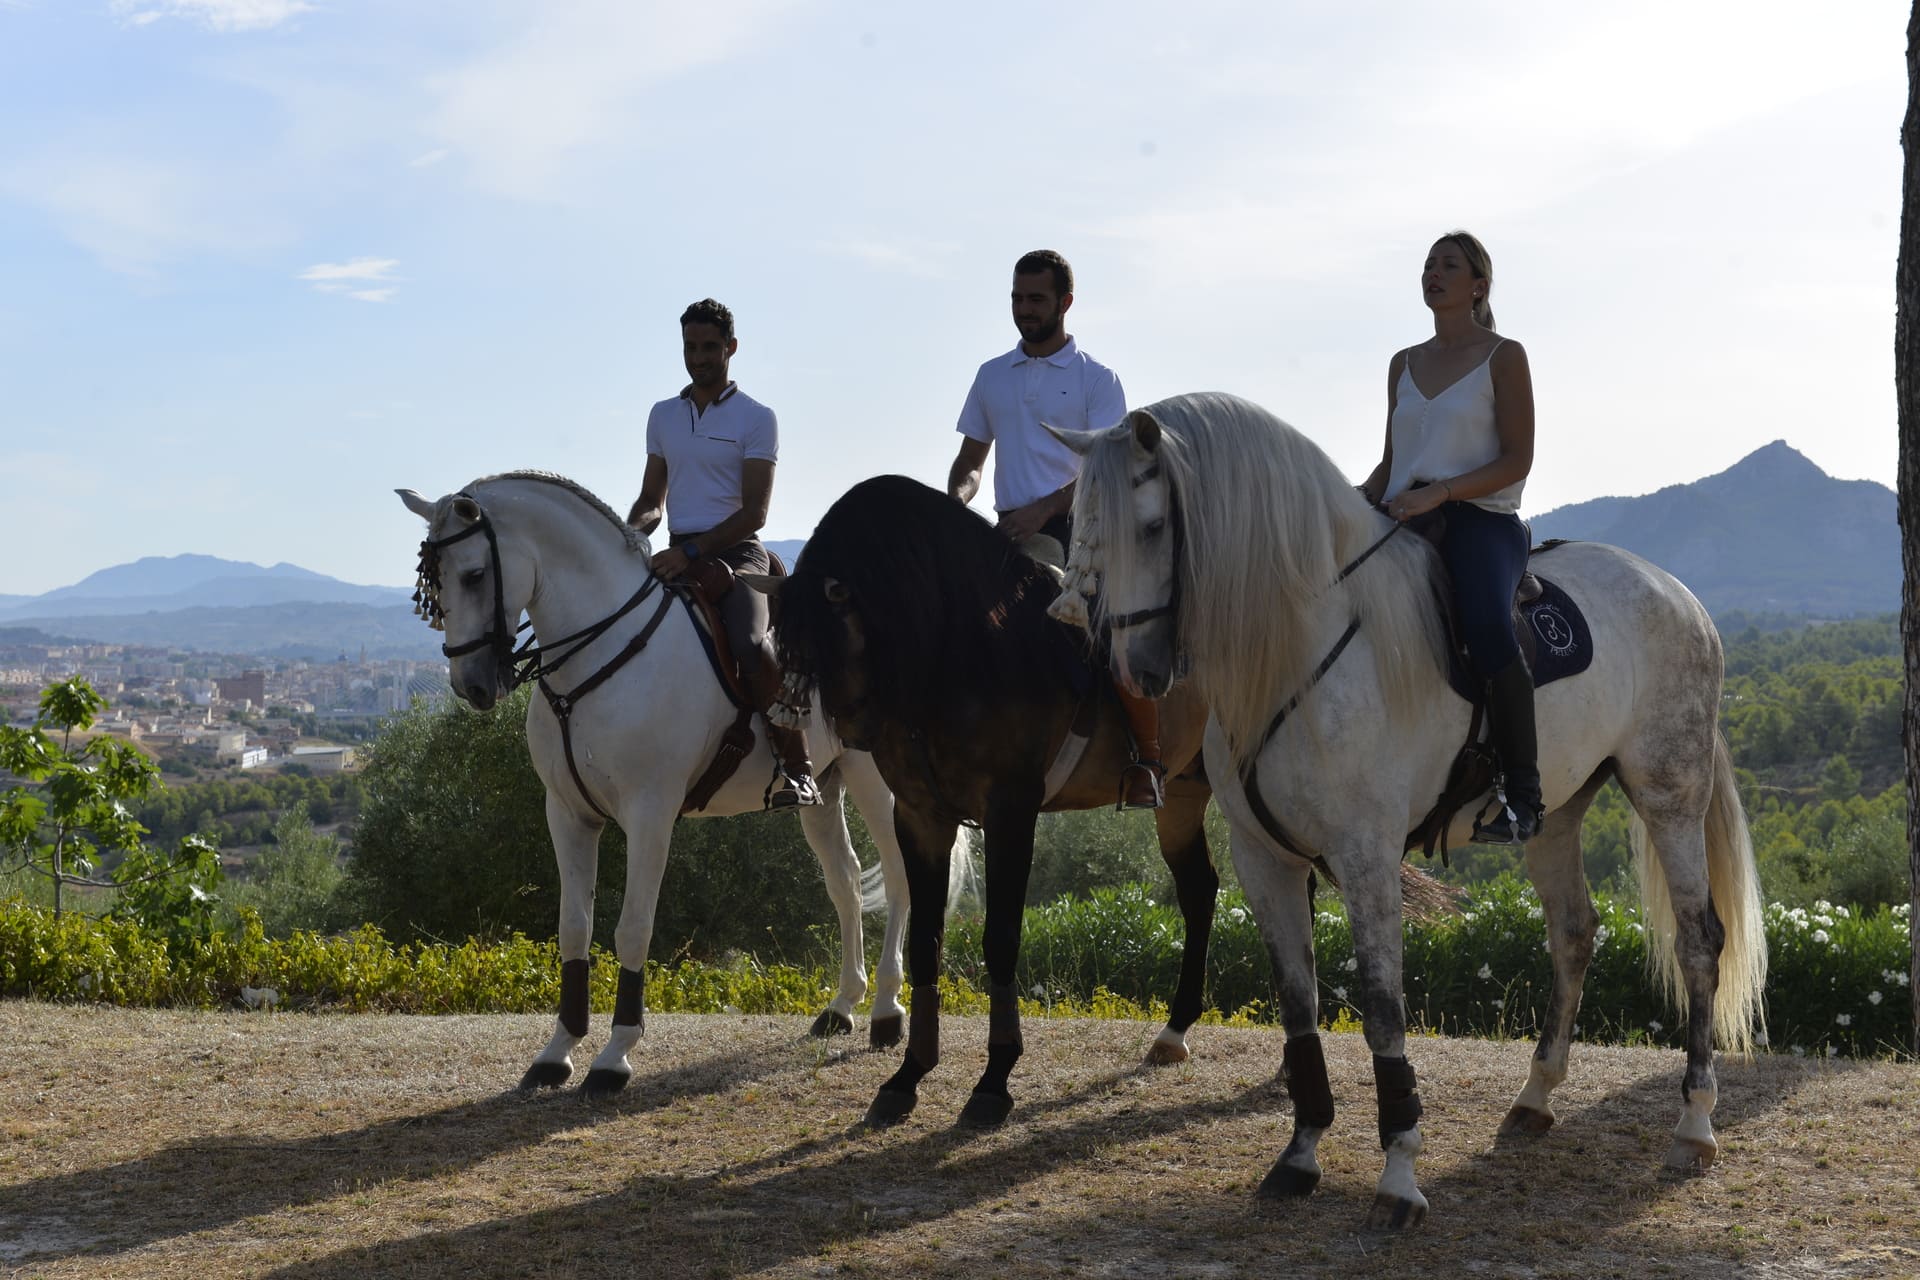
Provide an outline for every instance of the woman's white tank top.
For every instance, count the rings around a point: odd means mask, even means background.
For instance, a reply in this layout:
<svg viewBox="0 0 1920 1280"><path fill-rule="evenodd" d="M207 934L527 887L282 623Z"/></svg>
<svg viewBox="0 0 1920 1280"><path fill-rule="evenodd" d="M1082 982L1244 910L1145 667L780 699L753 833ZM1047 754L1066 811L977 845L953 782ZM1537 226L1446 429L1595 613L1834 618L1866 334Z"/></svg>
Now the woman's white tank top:
<svg viewBox="0 0 1920 1280"><path fill-rule="evenodd" d="M1430 399L1421 392L1412 378L1409 359L1403 359L1391 424L1392 466L1383 501L1390 500L1418 481L1441 481L1475 470L1499 457L1500 447L1495 420L1495 394L1490 367L1492 356L1504 339L1499 339L1479 365ZM1468 500L1489 511L1511 514L1519 509L1524 478L1500 491Z"/></svg>

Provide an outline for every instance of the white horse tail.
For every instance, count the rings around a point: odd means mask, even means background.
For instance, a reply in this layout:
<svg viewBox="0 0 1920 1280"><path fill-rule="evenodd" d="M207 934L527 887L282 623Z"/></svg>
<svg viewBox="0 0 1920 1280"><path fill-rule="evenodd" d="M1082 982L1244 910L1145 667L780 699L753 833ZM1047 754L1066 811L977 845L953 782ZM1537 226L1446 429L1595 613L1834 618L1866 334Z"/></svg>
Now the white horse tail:
<svg viewBox="0 0 1920 1280"><path fill-rule="evenodd" d="M1764 1026L1763 1002L1768 956L1756 865L1748 825L1737 792L1729 749L1723 736L1715 731L1713 788L1704 824L1709 894L1724 931L1714 1012L1716 1038L1724 1049L1744 1055L1751 1054L1756 1029ZM1687 1010L1687 995L1675 952L1676 924L1665 872L1637 812L1631 823L1630 836L1640 882L1648 961L1656 982L1683 1013Z"/></svg>
<svg viewBox="0 0 1920 1280"><path fill-rule="evenodd" d="M951 918L963 900L978 897L980 882L979 853L976 839L969 828L959 827L951 850L946 915ZM860 880L863 913L881 912L887 908L885 873L883 865L877 862L862 869Z"/></svg>

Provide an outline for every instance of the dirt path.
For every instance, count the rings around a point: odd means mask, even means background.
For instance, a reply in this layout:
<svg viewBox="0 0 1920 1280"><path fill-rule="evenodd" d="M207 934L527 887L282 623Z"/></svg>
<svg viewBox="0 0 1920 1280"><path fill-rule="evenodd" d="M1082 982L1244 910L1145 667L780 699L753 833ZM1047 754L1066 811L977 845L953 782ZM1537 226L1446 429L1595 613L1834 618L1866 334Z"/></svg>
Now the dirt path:
<svg viewBox="0 0 1920 1280"><path fill-rule="evenodd" d="M1669 1182L1656 1172L1679 1104L1677 1052L1580 1047L1552 1135L1520 1146L1495 1145L1491 1135L1524 1076L1529 1045L1421 1038L1412 1046L1427 1105L1422 1181L1434 1214L1420 1231L1395 1240L1359 1230L1379 1170L1367 1052L1358 1036L1330 1036L1328 1051L1340 1118L1321 1150L1327 1179L1305 1205L1256 1204L1250 1194L1285 1140L1277 1032L1198 1028L1191 1064L1153 1071L1136 1068L1153 1028L1129 1023L1029 1022L1013 1121L988 1136L950 1127L984 1058L984 1019L948 1019L944 1065L923 1085L920 1112L896 1130L869 1132L857 1123L897 1056L805 1041L801 1018L652 1017L633 1088L611 1104L506 1094L551 1026L545 1017L424 1018L141 1012L0 1002L0 1276L407 1277L1104 1276L1868 1277L1920 1275L1920 1075L1910 1066L1767 1059L1721 1071L1721 1163L1705 1178Z"/></svg>

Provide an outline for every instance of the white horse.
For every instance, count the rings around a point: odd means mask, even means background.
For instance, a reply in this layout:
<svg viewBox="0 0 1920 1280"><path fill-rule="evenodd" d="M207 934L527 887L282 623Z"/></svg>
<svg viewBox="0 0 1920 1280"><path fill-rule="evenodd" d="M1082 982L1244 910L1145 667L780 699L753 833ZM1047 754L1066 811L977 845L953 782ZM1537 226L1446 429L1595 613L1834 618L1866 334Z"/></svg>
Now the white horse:
<svg viewBox="0 0 1920 1280"><path fill-rule="evenodd" d="M523 1077L521 1088L558 1087L572 1075L571 1053L588 1031L588 962L599 844L605 821L616 820L627 836L627 885L615 936L620 971L611 1037L593 1062L582 1088L590 1097L617 1092L631 1078L628 1054L643 1033L644 971L672 827L690 789L712 761L737 713L709 660L690 611L650 573L648 539L587 490L555 474L522 471L484 478L436 501L399 489L404 504L429 523L422 549L422 612L447 634L451 686L459 698L484 711L516 683L515 624L524 610L542 644L536 656L542 689L529 703L526 735L534 767L546 788L546 817L562 881L558 940L563 963L560 1010L554 1034ZM860 865L844 821L843 794L851 791L879 850L888 916L869 1021L876 1048L899 1042L903 1017L901 944L906 921L905 867L894 832L892 797L868 754L846 751L817 716L812 744L824 802L801 810L799 820L821 866L840 923L842 951L837 993L814 1025L814 1035L852 1030L851 1015L866 991ZM761 720L753 719L754 748L697 816L725 816L762 808L770 765Z"/></svg>
<svg viewBox="0 0 1920 1280"><path fill-rule="evenodd" d="M1099 587L1092 624L1111 627L1116 673L1157 695L1186 670L1213 712L1205 748L1207 772L1230 823L1234 863L1271 952L1278 983L1295 1132L1260 1188L1263 1196L1304 1196L1320 1178L1315 1148L1333 1112L1320 1043L1307 875L1317 865L1337 883L1350 911L1366 1038L1372 1050L1385 1166L1369 1221L1380 1227L1412 1226L1428 1209L1414 1177L1421 1107L1406 1053L1399 876L1406 836L1434 803L1469 729L1471 709L1447 684L1444 628L1432 602L1438 558L1424 539L1392 530L1316 445L1258 406L1226 395L1181 396L1138 410L1106 433L1060 433L1086 457L1075 500L1075 565L1085 594ZM1649 954L1657 977L1689 1017L1682 1113L1665 1164L1678 1171L1702 1169L1714 1159L1715 1041L1746 1051L1759 1015L1766 963L1756 871L1726 747L1717 729L1723 662L1718 634L1694 596L1661 569L1614 547L1570 543L1536 562L1587 614L1595 651L1589 669L1538 690L1539 766L1549 816L1525 850L1525 866L1544 907L1556 979L1528 1080L1502 1125L1502 1133L1542 1132L1554 1123L1549 1094L1566 1076L1570 1038L1598 928L1581 861L1580 821L1594 794L1611 776L1632 802ZM1477 804L1456 814L1449 836L1466 840Z"/></svg>

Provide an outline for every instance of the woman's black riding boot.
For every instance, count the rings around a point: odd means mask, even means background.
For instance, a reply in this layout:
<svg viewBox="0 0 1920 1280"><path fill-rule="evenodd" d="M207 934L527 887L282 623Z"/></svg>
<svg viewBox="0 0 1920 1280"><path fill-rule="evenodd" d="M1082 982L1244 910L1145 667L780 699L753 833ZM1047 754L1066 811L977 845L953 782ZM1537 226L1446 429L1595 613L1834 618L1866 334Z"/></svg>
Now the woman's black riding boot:
<svg viewBox="0 0 1920 1280"><path fill-rule="evenodd" d="M1505 803L1487 822L1476 826L1472 840L1488 844L1522 843L1536 833L1544 818L1537 759L1537 743L1532 679L1523 658L1518 657L1493 677L1488 686L1489 733L1502 768Z"/></svg>

